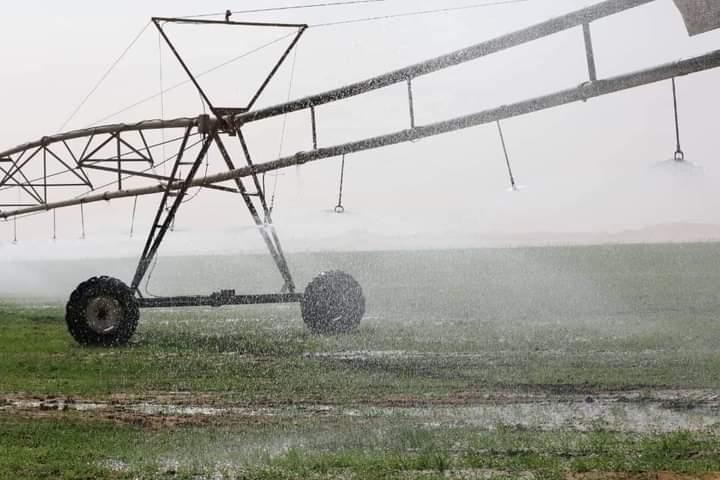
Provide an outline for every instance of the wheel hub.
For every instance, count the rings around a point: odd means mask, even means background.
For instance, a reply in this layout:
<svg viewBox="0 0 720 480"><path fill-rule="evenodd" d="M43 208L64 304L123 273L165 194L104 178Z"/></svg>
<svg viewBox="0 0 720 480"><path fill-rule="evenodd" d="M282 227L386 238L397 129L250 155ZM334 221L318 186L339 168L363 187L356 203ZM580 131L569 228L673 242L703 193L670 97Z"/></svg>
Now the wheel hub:
<svg viewBox="0 0 720 480"><path fill-rule="evenodd" d="M88 304L86 311L87 324L93 331L99 334L106 334L111 332L120 326L123 318L123 314L121 305L116 299L109 297L95 297Z"/></svg>

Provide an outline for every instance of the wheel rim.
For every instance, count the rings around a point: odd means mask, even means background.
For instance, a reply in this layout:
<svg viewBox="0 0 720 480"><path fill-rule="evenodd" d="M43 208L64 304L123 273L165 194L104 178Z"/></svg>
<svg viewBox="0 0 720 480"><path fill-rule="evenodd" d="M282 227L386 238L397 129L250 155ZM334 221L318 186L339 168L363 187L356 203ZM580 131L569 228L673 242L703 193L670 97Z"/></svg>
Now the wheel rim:
<svg viewBox="0 0 720 480"><path fill-rule="evenodd" d="M123 311L121 305L116 299L109 297L96 297L89 301L86 311L86 317L88 326L95 332L99 334L107 334L117 329L123 321Z"/></svg>

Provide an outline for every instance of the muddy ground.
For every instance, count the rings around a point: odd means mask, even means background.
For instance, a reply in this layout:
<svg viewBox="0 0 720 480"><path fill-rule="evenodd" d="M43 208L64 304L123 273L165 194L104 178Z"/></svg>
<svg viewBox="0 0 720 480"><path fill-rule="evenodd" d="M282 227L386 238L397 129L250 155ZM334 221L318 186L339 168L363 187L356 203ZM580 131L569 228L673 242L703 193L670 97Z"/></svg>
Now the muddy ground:
<svg viewBox="0 0 720 480"><path fill-rule="evenodd" d="M411 418L419 424L441 427L468 426L491 430L504 426L544 431L563 430L587 431L602 428L610 431L640 433L663 433L683 431L720 431L720 393L716 390L643 390L600 391L589 389L582 393L558 393L557 385L550 391L543 392L541 387L536 386L524 392L516 390L479 391L434 398L405 396L347 405L317 404L228 404L211 396L177 392L148 393L140 395L115 394L101 400L80 397L9 395L0 396L0 411L27 418L52 418L68 412L87 420L102 419L156 428L181 425L209 425L271 422L306 417L392 418L397 417Z"/></svg>

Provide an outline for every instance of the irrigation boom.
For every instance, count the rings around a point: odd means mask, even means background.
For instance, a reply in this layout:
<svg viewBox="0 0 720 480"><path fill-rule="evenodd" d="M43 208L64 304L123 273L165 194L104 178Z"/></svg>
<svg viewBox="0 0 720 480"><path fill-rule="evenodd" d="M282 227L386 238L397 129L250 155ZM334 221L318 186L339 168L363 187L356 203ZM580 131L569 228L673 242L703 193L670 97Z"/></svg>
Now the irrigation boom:
<svg viewBox="0 0 720 480"><path fill-rule="evenodd" d="M710 69L720 67L720 49L708 54L632 73L586 83L574 88L535 98L427 125L419 126L385 135L294 154L274 161L235 169L229 171L192 180L188 187L206 187L214 184L247 177L323 159L421 139L468 128L575 102L582 101L616 92ZM162 184L136 189L110 191L77 199L51 203L8 212L0 212L0 219L52 209L110 200L162 193L166 189L176 190L182 187L181 182L172 182L167 185ZM157 122L157 126L179 124L181 119L169 122ZM186 126L196 126L199 120L187 120Z"/></svg>
<svg viewBox="0 0 720 480"><path fill-rule="evenodd" d="M688 59L607 78L598 78L591 28L592 22L657 0L607 0L589 7L417 64L330 91L254 111L252 107L309 26L300 24L270 24L162 18L152 20L212 113L190 118L145 121L131 124L115 124L57 134L0 153L0 187L20 189L32 203L7 205L15 209L0 212L0 218L6 219L37 212L116 199L163 194L131 285L98 276L79 286L68 304L68 324L74 337L82 343L116 344L126 342L134 331L139 307L301 302L305 321L314 331L335 332L353 329L364 313L364 298L358 284L349 275L335 272L317 277L303 294L297 294L259 178L261 174L306 163L439 135L646 85L720 67L720 49ZM241 195L285 282L281 293L265 295L238 295L229 290L208 296L143 298L139 287L187 193L191 187L207 187ZM581 85L523 101L433 123L417 125L414 112L413 81L419 77L487 56L574 28L582 28L588 80ZM211 101L162 27L167 23L194 23L298 29L296 35L246 107L232 108L216 107ZM401 83L407 83L409 127L379 136L328 146L318 145L316 108ZM255 165L243 133L245 125L307 109L313 149ZM720 28L720 6L676 0L691 35ZM179 143L169 176L154 172L156 145L149 145L145 133L160 130L178 131L172 142ZM197 174L211 147L218 151L228 170L201 177ZM118 188L97 194L89 173L95 171L116 173ZM86 186L91 192L77 198L49 202L49 189ZM238 139L246 165L237 167L225 143L230 136ZM48 171L48 162L60 163L75 183L58 182ZM123 188L123 181L129 177L155 180L150 186L131 189ZM43 173L39 180L31 180L25 172L32 164L39 164ZM132 169L136 163L150 166L144 170ZM219 184L234 181L234 188ZM243 181L251 179L251 190ZM182 174L182 165L190 167Z"/></svg>

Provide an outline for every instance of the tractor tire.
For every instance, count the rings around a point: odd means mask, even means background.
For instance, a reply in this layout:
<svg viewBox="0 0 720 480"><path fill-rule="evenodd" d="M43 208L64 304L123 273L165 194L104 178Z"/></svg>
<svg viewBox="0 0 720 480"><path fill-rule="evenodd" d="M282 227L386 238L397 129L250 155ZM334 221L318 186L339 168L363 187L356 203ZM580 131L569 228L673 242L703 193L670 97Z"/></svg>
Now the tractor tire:
<svg viewBox="0 0 720 480"><path fill-rule="evenodd" d="M306 325L313 333L330 335L351 333L357 329L365 312L365 300L362 289L358 282L350 275L341 271L332 271L319 274L309 283L305 291L301 304L302 317Z"/></svg>
<svg viewBox="0 0 720 480"><path fill-rule="evenodd" d="M132 290L120 280L105 276L92 278L80 284L72 293L66 307L66 322L71 335L80 345L110 347L126 345L135 332L139 318L139 307Z"/></svg>

